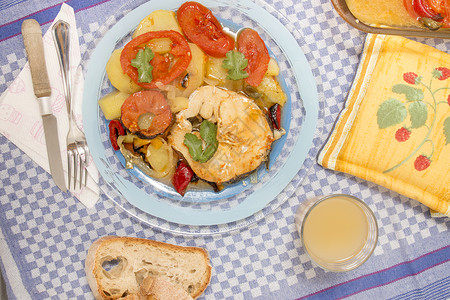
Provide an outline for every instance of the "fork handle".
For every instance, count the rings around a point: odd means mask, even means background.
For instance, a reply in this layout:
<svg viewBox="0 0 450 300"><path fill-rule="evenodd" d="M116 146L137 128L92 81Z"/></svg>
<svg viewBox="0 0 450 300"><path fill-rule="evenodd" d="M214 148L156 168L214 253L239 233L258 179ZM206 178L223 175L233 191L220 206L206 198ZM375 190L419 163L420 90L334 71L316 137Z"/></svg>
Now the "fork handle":
<svg viewBox="0 0 450 300"><path fill-rule="evenodd" d="M59 62L60 64L66 101L67 111L70 119L72 116L71 98L70 79L70 66L69 62L70 44L70 29L69 24L61 20L54 24L52 30L53 38L55 43L58 55Z"/></svg>

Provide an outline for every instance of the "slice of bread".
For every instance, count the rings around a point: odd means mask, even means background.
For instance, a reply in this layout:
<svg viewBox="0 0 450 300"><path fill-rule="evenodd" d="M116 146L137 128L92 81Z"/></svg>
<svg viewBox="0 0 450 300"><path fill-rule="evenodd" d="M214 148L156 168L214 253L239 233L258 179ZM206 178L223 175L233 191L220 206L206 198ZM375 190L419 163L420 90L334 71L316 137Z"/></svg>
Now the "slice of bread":
<svg viewBox="0 0 450 300"><path fill-rule="evenodd" d="M121 300L193 300L193 298L184 290L180 287L173 284L160 277L148 276L143 280L140 286L139 292L136 294L130 294Z"/></svg>
<svg viewBox="0 0 450 300"><path fill-rule="evenodd" d="M211 268L207 252L203 248L193 247L184 247L146 239L128 237L106 236L95 241L89 248L85 263L86 276L90 287L96 299L119 299L128 295L138 293L141 284L147 276L159 277L185 290L192 298L196 298L203 293L210 281L211 275Z"/></svg>

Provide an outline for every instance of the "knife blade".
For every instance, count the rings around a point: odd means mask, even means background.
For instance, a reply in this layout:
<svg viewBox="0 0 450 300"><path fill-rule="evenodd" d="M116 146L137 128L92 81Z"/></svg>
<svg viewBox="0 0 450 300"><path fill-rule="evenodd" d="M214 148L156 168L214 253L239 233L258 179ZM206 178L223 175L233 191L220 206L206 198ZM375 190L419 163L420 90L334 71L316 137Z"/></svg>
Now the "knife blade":
<svg viewBox="0 0 450 300"><path fill-rule="evenodd" d="M42 32L40 25L35 19L28 19L23 21L21 30L28 59L32 78L34 93L38 100L43 123L48 157L51 174L55 183L62 191L66 191L65 179L62 162L57 127L57 119L52 113L50 96L51 94L51 89L48 76L43 45Z"/></svg>

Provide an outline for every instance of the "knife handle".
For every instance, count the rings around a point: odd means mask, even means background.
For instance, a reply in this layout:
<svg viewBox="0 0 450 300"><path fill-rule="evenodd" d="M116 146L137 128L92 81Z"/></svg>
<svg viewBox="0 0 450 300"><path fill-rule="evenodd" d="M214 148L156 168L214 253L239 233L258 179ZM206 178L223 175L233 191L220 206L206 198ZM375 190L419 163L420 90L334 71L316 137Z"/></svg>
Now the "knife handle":
<svg viewBox="0 0 450 300"><path fill-rule="evenodd" d="M51 95L51 89L48 76L46 65L41 28L38 22L33 19L28 19L22 22L22 33L25 47L30 67L34 91L35 95L38 97L47 97Z"/></svg>

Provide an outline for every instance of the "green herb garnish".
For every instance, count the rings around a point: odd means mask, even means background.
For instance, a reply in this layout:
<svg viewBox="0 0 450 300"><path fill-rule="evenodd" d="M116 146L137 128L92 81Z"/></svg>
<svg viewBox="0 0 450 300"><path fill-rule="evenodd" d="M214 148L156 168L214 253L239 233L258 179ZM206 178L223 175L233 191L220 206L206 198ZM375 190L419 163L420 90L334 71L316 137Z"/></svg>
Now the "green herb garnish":
<svg viewBox="0 0 450 300"><path fill-rule="evenodd" d="M195 135L191 133L185 134L184 144L188 147L191 156L193 160L203 163L207 162L214 154L218 147L218 142L216 137L217 131L217 125L209 121L205 120L200 124L200 135L202 140ZM205 143L205 147L203 150L203 146L202 139Z"/></svg>
<svg viewBox="0 0 450 300"><path fill-rule="evenodd" d="M243 53L236 51L233 50L226 53L226 57L222 64L222 68L228 69L228 74L227 79L236 80L238 80L246 78L249 76L247 72L243 70L248 66L248 61L245 57Z"/></svg>
<svg viewBox="0 0 450 300"><path fill-rule="evenodd" d="M188 148L190 154L194 161L199 161L203 151L202 146L202 141L195 135L191 133L186 133L184 139L184 143Z"/></svg>
<svg viewBox="0 0 450 300"><path fill-rule="evenodd" d="M150 83L152 80L152 73L153 67L150 63L154 56L154 55L153 51L147 46L143 48L145 49L140 49L137 54L135 58L136 59L131 60L131 66L137 68L138 72L138 80L139 82L143 82Z"/></svg>

